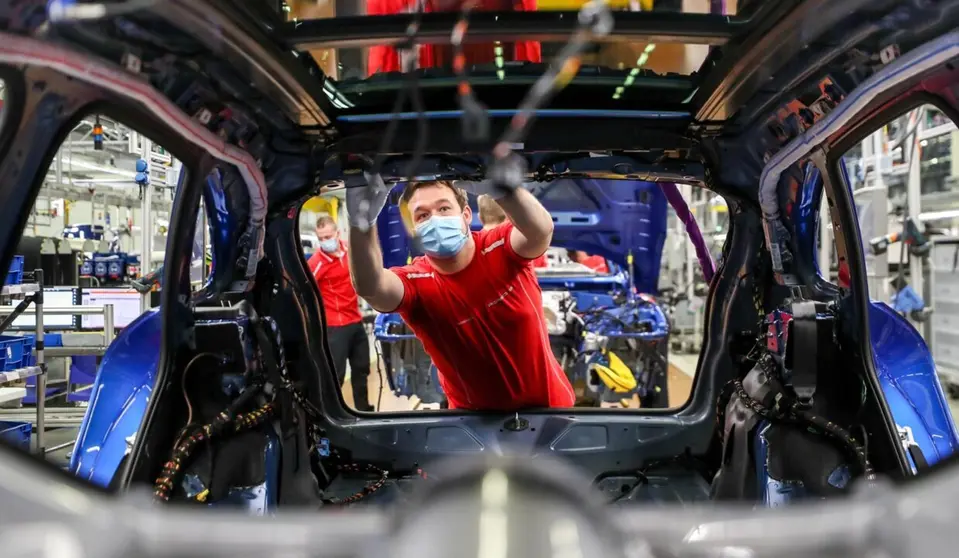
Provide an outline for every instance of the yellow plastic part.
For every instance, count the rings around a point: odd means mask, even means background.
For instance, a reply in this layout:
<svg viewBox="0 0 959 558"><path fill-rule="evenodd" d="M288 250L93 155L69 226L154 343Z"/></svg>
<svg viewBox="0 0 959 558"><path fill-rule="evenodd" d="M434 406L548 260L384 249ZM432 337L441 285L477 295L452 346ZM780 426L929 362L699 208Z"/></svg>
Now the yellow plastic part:
<svg viewBox="0 0 959 558"><path fill-rule="evenodd" d="M615 353L608 352L609 366L605 366L597 363L592 364L590 368L596 372L602 382L615 393L627 393L637 388L637 381L631 370Z"/></svg>
<svg viewBox="0 0 959 558"><path fill-rule="evenodd" d="M206 489L199 493L195 496L195 500L199 502L205 502L207 499L209 495L209 491L210 490Z"/></svg>
<svg viewBox="0 0 959 558"><path fill-rule="evenodd" d="M302 208L304 210L320 213L327 213L335 221L337 221L337 214L339 206L339 199L335 198L327 198L318 196L309 199L304 204Z"/></svg>
<svg viewBox="0 0 959 558"><path fill-rule="evenodd" d="M399 206L401 219L406 227L408 232L412 233L414 229L412 216L409 210L408 204L404 201L400 201Z"/></svg>

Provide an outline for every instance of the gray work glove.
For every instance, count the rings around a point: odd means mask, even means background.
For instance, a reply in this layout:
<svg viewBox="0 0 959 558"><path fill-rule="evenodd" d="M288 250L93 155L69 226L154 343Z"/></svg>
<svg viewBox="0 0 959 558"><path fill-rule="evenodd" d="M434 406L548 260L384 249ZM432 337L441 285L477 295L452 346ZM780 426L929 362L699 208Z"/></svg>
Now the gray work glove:
<svg viewBox="0 0 959 558"><path fill-rule="evenodd" d="M496 200L501 199L522 187L526 171L525 159L516 154L512 154L504 160L494 163L487 172L487 179L479 182L465 181L457 181L455 185L466 191L476 195L487 195Z"/></svg>
<svg viewBox="0 0 959 558"><path fill-rule="evenodd" d="M363 232L367 232L375 223L378 216L386 204L391 189L384 182L379 174L373 175L365 173L366 185L360 186L348 187L346 191L346 207L350 226L358 229Z"/></svg>

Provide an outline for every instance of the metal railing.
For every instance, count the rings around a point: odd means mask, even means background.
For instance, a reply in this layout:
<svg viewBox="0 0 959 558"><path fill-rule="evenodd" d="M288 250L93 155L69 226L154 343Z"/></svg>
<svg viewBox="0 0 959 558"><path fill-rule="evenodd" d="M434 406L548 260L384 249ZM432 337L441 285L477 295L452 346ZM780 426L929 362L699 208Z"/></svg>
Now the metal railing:
<svg viewBox="0 0 959 558"><path fill-rule="evenodd" d="M37 280L39 287L32 305L35 318L36 347L35 352L36 358L35 365L28 374L12 376L5 381L11 381L36 376L36 453L42 455L47 453L45 446L47 374L46 358L85 355L102 355L113 341L115 332L114 321L114 309L112 303L101 306L90 306L48 307L43 304L42 272L38 272ZM100 315L104 316L104 343L102 347L67 347L45 348L43 343L45 332L43 316L69 316ZM18 312L17 307L2 305L0 309L0 318ZM74 442L68 442L49 449L53 452ZM4 383L4 379L0 377L0 383Z"/></svg>

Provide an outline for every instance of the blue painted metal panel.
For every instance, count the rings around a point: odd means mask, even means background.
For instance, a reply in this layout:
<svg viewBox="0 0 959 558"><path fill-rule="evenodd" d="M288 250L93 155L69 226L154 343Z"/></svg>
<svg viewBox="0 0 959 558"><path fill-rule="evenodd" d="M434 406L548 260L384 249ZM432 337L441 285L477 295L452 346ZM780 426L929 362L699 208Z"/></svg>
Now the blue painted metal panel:
<svg viewBox="0 0 959 558"><path fill-rule="evenodd" d="M536 191L536 195L554 218L553 245L602 256L631 271L638 292L657 293L662 251L666 235L667 201L658 184L652 182L581 179L563 179L554 181ZM633 255L632 270L627 266L629 252Z"/></svg>
<svg viewBox="0 0 959 558"><path fill-rule="evenodd" d="M883 303L873 302L869 308L869 324L875 364L881 385L894 419L899 426L911 428L915 439L927 461L932 464L954 454L959 446L959 436L928 348L920 335L911 324Z"/></svg>
<svg viewBox="0 0 959 558"><path fill-rule="evenodd" d="M153 309L139 317L123 329L105 353L91 391L89 407L81 424L71 457L69 469L73 474L96 485L108 487L127 450L127 438L137 433L154 385L161 341L161 322L159 310Z"/></svg>

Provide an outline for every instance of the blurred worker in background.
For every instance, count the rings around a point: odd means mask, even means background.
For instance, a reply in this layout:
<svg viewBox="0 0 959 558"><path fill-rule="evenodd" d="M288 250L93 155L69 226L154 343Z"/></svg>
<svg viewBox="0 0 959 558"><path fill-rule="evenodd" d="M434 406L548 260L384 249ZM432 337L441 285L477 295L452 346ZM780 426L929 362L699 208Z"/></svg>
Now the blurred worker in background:
<svg viewBox="0 0 959 558"><path fill-rule="evenodd" d="M359 310L358 298L351 281L346 246L340 239L336 224L330 216L321 216L316 223L316 233L319 240L319 250L310 258L308 265L319 288L323 303L326 320L328 340L340 386L345 383L346 365L348 360L351 368L351 384L355 408L359 411L374 411L369 402L368 379L371 365L369 343Z"/></svg>
<svg viewBox="0 0 959 558"><path fill-rule="evenodd" d="M379 312L398 312L423 345L439 371L439 381L452 409L503 411L548 407L572 407L575 401L574 390L550 348L541 291L531 262L546 252L552 239L553 223L550 214L531 193L521 187L490 182L464 183L475 194L489 194L509 217L499 226L471 233L472 212L465 191L446 181L413 182L406 186L401 199L412 223L408 223L427 255L414 259L410 265L385 269L374 223L385 205L390 190L374 174L368 187L347 189L347 206L350 222L350 265L357 292Z"/></svg>
<svg viewBox="0 0 959 558"><path fill-rule="evenodd" d="M536 41L519 41L514 43L472 42L468 40L462 46L467 65L492 64L499 58L507 62L541 62L541 44ZM414 12L417 8L417 1L423 1L423 13L450 12L459 12L467 0L367 0L367 15L394 15ZM367 76L382 72L402 71L403 66L397 49L392 46L373 46L368 49ZM451 45L435 44L419 44L415 68L451 67L453 60L453 49ZM537 6L536 0L477 0L474 11L536 11Z"/></svg>
<svg viewBox="0 0 959 558"><path fill-rule="evenodd" d="M483 230L488 230L496 227L502 224L508 220L507 215L495 200L487 195L479 195L477 201L480 220L483 226ZM546 268L548 265L546 253L533 260L532 264L534 268Z"/></svg>
<svg viewBox="0 0 959 558"><path fill-rule="evenodd" d="M567 250L567 255L571 261L582 264L598 273L609 273L608 265L604 257L597 255L590 255L583 251L577 250Z"/></svg>

